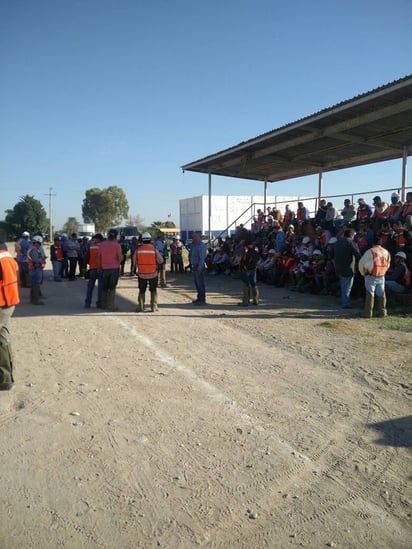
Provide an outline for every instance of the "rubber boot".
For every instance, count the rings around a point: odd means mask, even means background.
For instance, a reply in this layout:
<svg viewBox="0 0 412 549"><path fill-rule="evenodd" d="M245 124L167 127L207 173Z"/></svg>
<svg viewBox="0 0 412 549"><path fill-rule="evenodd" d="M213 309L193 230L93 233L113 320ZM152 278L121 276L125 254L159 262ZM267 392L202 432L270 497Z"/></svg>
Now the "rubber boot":
<svg viewBox="0 0 412 549"><path fill-rule="evenodd" d="M118 309L115 305L115 300L116 290L114 289L110 289L112 290L108 290L107 295L107 310L112 311L117 311Z"/></svg>
<svg viewBox="0 0 412 549"><path fill-rule="evenodd" d="M385 317L387 316L386 301L386 295L380 296L382 297L377 296L377 298L379 314L380 317Z"/></svg>
<svg viewBox="0 0 412 549"><path fill-rule="evenodd" d="M254 305L258 305L259 303L259 290L257 286L255 286L252 290L253 303Z"/></svg>
<svg viewBox="0 0 412 549"><path fill-rule="evenodd" d="M364 313L364 318L369 318L369 319L373 317L374 297L374 295L373 295L368 292L366 292L365 300Z"/></svg>
<svg viewBox="0 0 412 549"><path fill-rule="evenodd" d="M155 290L151 292L151 311L154 312L158 311L157 292L156 290Z"/></svg>
<svg viewBox="0 0 412 549"><path fill-rule="evenodd" d="M145 293L141 292L139 292L138 297L138 303L137 312L144 312L145 304Z"/></svg>
<svg viewBox="0 0 412 549"><path fill-rule="evenodd" d="M101 308L103 309L107 309L108 305L108 291L104 291L102 292L101 301Z"/></svg>
<svg viewBox="0 0 412 549"><path fill-rule="evenodd" d="M0 390L7 390L12 389L14 380L13 377L13 363L12 359L11 346L9 345L0 344Z"/></svg>
<svg viewBox="0 0 412 549"><path fill-rule="evenodd" d="M243 295L242 300L239 304L238 302L238 306L244 307L248 307L249 306L250 292L249 286L245 284L243 284Z"/></svg>
<svg viewBox="0 0 412 549"><path fill-rule="evenodd" d="M31 289L31 304L36 305L44 305L44 302L40 300L40 285L36 285L38 286L33 286Z"/></svg>

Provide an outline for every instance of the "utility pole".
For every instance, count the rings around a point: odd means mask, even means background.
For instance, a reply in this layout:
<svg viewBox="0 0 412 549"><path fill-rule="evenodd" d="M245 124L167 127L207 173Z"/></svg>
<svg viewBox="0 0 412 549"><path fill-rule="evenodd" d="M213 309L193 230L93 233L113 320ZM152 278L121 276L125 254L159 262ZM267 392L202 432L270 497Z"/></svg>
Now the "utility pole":
<svg viewBox="0 0 412 549"><path fill-rule="evenodd" d="M53 231L52 218L52 196L56 196L57 195L52 193L53 188L49 188L49 194L48 192L49 200L49 241L52 242L53 242L53 234L52 229Z"/></svg>

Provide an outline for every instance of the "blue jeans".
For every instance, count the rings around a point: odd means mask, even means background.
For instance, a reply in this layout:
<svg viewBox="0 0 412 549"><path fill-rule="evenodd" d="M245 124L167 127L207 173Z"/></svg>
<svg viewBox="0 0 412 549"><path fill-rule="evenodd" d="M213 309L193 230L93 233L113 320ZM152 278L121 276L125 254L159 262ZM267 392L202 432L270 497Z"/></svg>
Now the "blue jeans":
<svg viewBox="0 0 412 549"><path fill-rule="evenodd" d="M341 276L340 278L341 296L341 303L342 307L350 307L351 305L351 301L350 296L354 278L353 276L345 277Z"/></svg>
<svg viewBox="0 0 412 549"><path fill-rule="evenodd" d="M29 272L31 280L31 286L33 287L38 286L42 283L43 279L43 270L39 267L35 267L37 268L31 269L30 268Z"/></svg>
<svg viewBox="0 0 412 549"><path fill-rule="evenodd" d="M250 287L254 288L257 284L256 269L252 269L254 270L243 271L241 274L241 278L242 282Z"/></svg>
<svg viewBox="0 0 412 549"><path fill-rule="evenodd" d="M53 273L54 281L58 281L61 280L61 271L62 263L61 261L53 260L52 263L53 269Z"/></svg>
<svg viewBox="0 0 412 549"><path fill-rule="evenodd" d="M194 277L194 281L197 292L197 299L200 301L205 301L206 297L205 296L206 289L205 291L205 270L204 268L199 271L193 271Z"/></svg>
<svg viewBox="0 0 412 549"><path fill-rule="evenodd" d="M85 303L86 305L90 306L92 301L93 292L95 285L96 281L98 282L96 306L101 307L101 297L103 289L103 282L102 277L98 274L97 269L90 269L89 274L89 278L87 287L87 291Z"/></svg>
<svg viewBox="0 0 412 549"><path fill-rule="evenodd" d="M376 295L378 297L383 297L385 294L385 276L379 276L365 275L365 288L368 293L372 295Z"/></svg>
<svg viewBox="0 0 412 549"><path fill-rule="evenodd" d="M103 287L103 291L107 292L107 291L115 289L118 283L119 275L119 268L115 268L113 269L105 269L102 271Z"/></svg>

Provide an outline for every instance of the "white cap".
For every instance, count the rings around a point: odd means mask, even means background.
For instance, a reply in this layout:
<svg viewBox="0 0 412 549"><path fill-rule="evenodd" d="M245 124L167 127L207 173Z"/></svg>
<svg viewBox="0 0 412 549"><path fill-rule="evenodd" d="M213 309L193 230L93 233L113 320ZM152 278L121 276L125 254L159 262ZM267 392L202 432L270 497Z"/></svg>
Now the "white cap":
<svg viewBox="0 0 412 549"><path fill-rule="evenodd" d="M310 238L309 236L305 236L302 241L303 244L306 244L310 242Z"/></svg>

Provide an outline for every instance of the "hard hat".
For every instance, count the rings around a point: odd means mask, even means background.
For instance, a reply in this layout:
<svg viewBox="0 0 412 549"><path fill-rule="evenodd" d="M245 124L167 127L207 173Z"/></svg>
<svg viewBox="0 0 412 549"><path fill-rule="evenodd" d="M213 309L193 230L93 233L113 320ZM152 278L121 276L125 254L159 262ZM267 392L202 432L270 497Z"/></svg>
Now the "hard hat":
<svg viewBox="0 0 412 549"><path fill-rule="evenodd" d="M303 244L308 244L310 241L310 237L306 236L305 236L302 241Z"/></svg>
<svg viewBox="0 0 412 549"><path fill-rule="evenodd" d="M331 237L328 242L328 244L334 244L338 241L336 237Z"/></svg>
<svg viewBox="0 0 412 549"><path fill-rule="evenodd" d="M43 240L41 236L39 235L35 235L32 240L34 241L32 242L36 242L42 244Z"/></svg>
<svg viewBox="0 0 412 549"><path fill-rule="evenodd" d="M400 257L404 259L405 261L407 258L407 257L405 253L406 252L400 251L395 254L395 257Z"/></svg>
<svg viewBox="0 0 412 549"><path fill-rule="evenodd" d="M150 233L148 232L144 232L141 237L143 239L141 240L146 240L150 241L151 239L152 238Z"/></svg>
<svg viewBox="0 0 412 549"><path fill-rule="evenodd" d="M30 234L28 231L24 231L22 234L22 236L26 237L31 235Z"/></svg>

